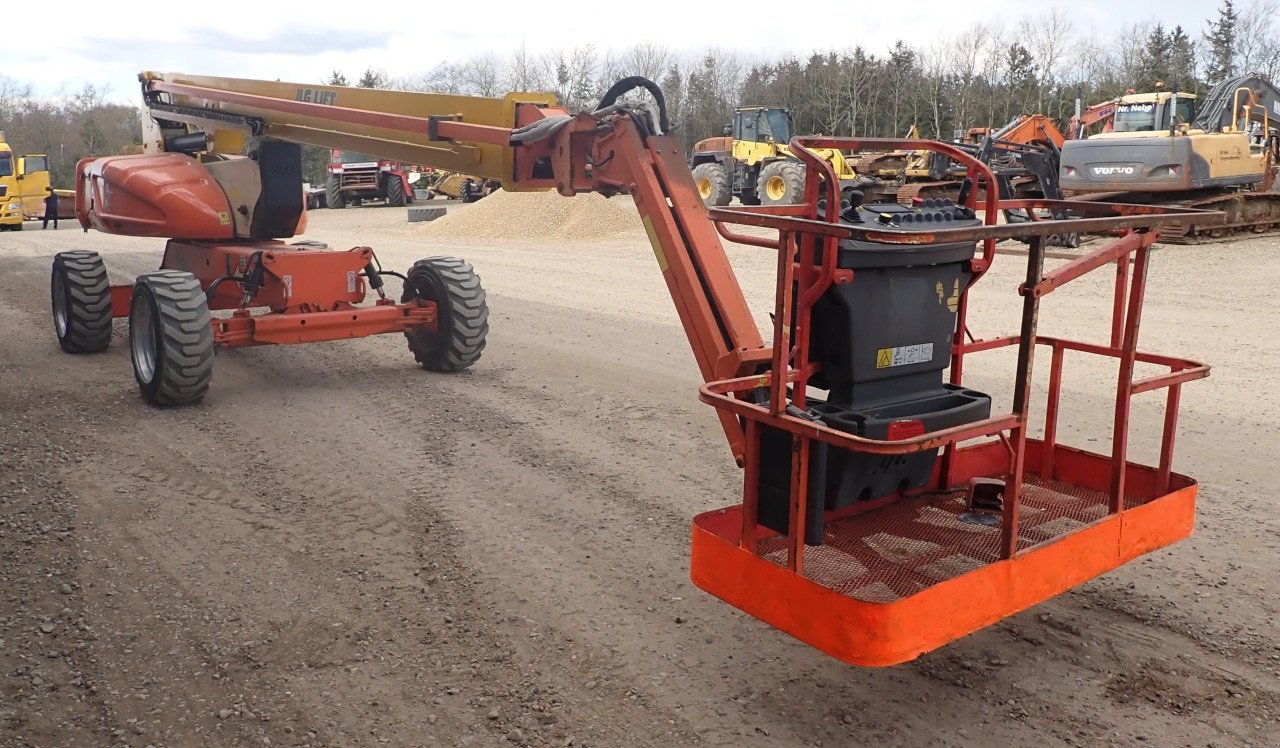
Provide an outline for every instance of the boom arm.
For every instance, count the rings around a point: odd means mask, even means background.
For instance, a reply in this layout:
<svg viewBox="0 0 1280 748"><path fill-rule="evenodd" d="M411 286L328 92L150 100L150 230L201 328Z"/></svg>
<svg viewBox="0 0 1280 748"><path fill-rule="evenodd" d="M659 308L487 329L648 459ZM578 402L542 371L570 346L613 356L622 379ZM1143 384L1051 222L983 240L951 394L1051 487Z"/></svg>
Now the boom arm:
<svg viewBox="0 0 1280 748"><path fill-rule="evenodd" d="M1216 84L1204 98L1192 128L1216 133L1225 128L1239 129L1242 121L1259 119L1258 115L1264 113L1269 118L1280 119L1280 90L1263 75L1255 73L1233 77ZM1237 96L1241 89L1248 89L1248 96ZM1242 113L1239 108L1243 105L1248 107L1249 111Z"/></svg>
<svg viewBox="0 0 1280 748"><path fill-rule="evenodd" d="M517 93L498 99L168 74L142 74L145 105L162 132L147 146L168 151L189 125L204 132L209 150L231 150L243 134L371 153L438 168L461 170L502 181L504 188L520 190L555 189L564 196L593 191L609 196L623 193L632 195L705 381L752 375L768 366L771 349L766 348L686 164L678 141L672 136L660 90L646 79L628 78L611 88L595 112L570 115L550 95ZM727 411L719 411L722 424L740 463L745 452L742 425ZM645 105L618 103L620 95L640 85L649 89L657 102L657 111Z"/></svg>
<svg viewBox="0 0 1280 748"><path fill-rule="evenodd" d="M1110 131L1110 120L1114 115L1118 99L1112 99L1088 107L1084 112L1070 119L1067 137L1071 139L1083 139L1089 127L1100 121L1107 120L1102 130L1104 132Z"/></svg>

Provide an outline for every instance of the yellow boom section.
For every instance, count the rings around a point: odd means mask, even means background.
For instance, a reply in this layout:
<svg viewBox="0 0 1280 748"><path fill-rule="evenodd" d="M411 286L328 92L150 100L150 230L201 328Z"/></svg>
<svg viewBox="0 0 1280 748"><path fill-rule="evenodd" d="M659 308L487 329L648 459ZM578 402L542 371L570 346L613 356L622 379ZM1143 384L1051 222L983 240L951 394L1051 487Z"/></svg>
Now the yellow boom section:
<svg viewBox="0 0 1280 748"><path fill-rule="evenodd" d="M148 97L145 104L155 119L184 123L213 136L212 150L226 152L236 151L251 128L243 119L260 120L261 135L273 139L371 154L389 159L500 180L505 189L519 189L512 183L514 151L510 146L431 139L428 129L428 117L505 128L518 127L518 110L523 104L543 108L557 106L554 94L517 92L494 98L217 77L146 72L139 75L145 89L162 94ZM316 115L314 106L305 114L290 109L297 102L333 108L334 117ZM397 127L378 126L399 118Z"/></svg>

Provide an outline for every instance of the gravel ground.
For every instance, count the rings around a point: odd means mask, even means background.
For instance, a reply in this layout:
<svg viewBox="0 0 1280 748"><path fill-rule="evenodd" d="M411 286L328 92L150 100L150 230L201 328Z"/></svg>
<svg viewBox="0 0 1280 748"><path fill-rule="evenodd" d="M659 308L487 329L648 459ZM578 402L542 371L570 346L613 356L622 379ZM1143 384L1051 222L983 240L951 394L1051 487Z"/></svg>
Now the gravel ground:
<svg viewBox="0 0 1280 748"><path fill-rule="evenodd" d="M1280 529L1273 502L1280 403L1274 384L1280 356L1265 331L1280 327L1278 241L1272 237L1156 252L1144 322L1144 347L1209 360L1215 375L1185 388L1177 468L1203 482L1197 535L907 664L876 670L844 666L696 590L688 581L688 523L692 514L736 502L741 483L710 410L696 401L697 374L649 247L642 239L439 242L415 230L396 209L354 209L313 213L309 236L339 246L372 245L389 268L438 252L468 257L488 288L494 330L480 364L457 377L419 371L398 337L221 353L209 398L198 407L160 412L142 404L131 379L123 320L107 353L73 358L59 353L50 328L47 283L52 254L71 247L102 250L115 283L156 266L162 242L60 230L0 236L0 746L628 746L1045 745L1270 746L1280 732L1280 586L1274 569ZM1094 451L1106 450L1111 370L1069 363L1062 439ZM1100 338L1110 280L1099 276L1054 294L1042 313L1045 332ZM1021 260L1003 255L975 293L975 326L982 337L1016 330ZM759 249L733 248L739 278L763 325L771 306L773 259ZM1147 397L1134 409L1134 456L1150 460L1158 436L1162 398ZM973 367L974 383L1007 404L1009 361L995 354Z"/></svg>

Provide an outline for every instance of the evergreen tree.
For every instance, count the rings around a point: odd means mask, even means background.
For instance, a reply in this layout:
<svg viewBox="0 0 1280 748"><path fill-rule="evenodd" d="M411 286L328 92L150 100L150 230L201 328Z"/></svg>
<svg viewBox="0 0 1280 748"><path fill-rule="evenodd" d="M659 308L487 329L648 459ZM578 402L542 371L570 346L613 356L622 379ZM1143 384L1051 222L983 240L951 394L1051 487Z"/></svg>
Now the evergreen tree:
<svg viewBox="0 0 1280 748"><path fill-rule="evenodd" d="M348 86L350 85L344 74L335 69L331 73L328 80L326 81L326 85L343 86Z"/></svg>
<svg viewBox="0 0 1280 748"><path fill-rule="evenodd" d="M1152 28L1148 35L1140 57L1138 76L1135 82L1139 89L1148 90L1161 85L1167 88L1171 83L1167 80L1172 54L1172 37L1165 32L1162 24L1157 23Z"/></svg>
<svg viewBox="0 0 1280 748"><path fill-rule="evenodd" d="M1170 55L1167 70L1168 81L1171 85L1176 85L1180 90L1195 93L1198 89L1198 82L1196 78L1196 61L1195 48L1191 40L1182 27L1178 24L1169 35Z"/></svg>
<svg viewBox="0 0 1280 748"><path fill-rule="evenodd" d="M380 71L376 71L371 68L367 68L355 86L366 88L382 88L388 83L386 75Z"/></svg>
<svg viewBox="0 0 1280 748"><path fill-rule="evenodd" d="M1224 0L1219 10L1218 20L1209 22L1209 30L1204 33L1203 37L1208 53L1206 64L1206 83L1213 85L1232 75L1234 71L1234 55L1238 17L1231 0Z"/></svg>
<svg viewBox="0 0 1280 748"><path fill-rule="evenodd" d="M1006 56L1005 81L1009 94L1005 100L1005 110L1003 114L1003 121L1007 121L1015 114L1025 111L1032 111L1034 102L1033 97L1036 92L1036 75L1034 58L1025 46L1015 43L1009 47Z"/></svg>

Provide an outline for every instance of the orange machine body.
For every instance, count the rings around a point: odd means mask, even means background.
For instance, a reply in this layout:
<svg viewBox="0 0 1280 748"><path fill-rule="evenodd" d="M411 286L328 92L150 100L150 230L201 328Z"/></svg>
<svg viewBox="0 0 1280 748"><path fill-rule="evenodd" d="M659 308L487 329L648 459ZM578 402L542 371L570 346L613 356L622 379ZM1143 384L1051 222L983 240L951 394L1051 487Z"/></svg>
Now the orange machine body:
<svg viewBox="0 0 1280 748"><path fill-rule="evenodd" d="M76 215L82 227L109 233L135 236L214 240L235 238L235 231L230 201L206 168L194 158L178 153L162 153L154 155L137 155L82 159L77 166Z"/></svg>

